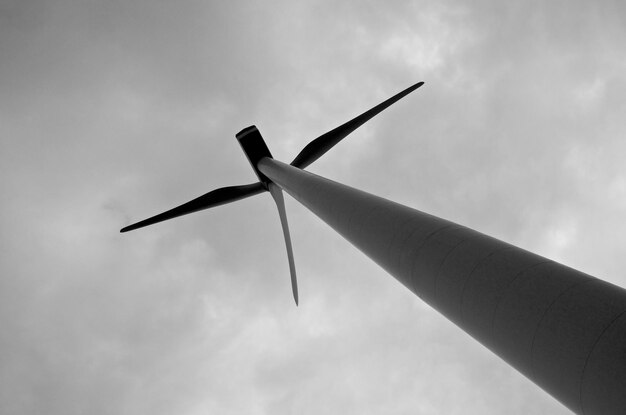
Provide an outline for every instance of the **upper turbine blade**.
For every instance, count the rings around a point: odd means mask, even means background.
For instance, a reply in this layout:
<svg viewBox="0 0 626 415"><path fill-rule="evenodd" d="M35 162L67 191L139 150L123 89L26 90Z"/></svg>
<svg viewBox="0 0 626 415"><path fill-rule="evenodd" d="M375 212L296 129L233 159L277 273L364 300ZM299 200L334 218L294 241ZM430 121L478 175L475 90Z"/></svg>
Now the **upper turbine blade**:
<svg viewBox="0 0 626 415"><path fill-rule="evenodd" d="M172 209L157 215L128 226L121 229L120 232L126 232L184 215L239 200L262 192L266 190L260 182L251 184L226 187L214 190L188 202Z"/></svg>
<svg viewBox="0 0 626 415"><path fill-rule="evenodd" d="M299 168L304 169L323 155L345 137L376 115L394 103L418 88L423 85L423 82L419 82L404 90L360 115L353 119L311 141L297 156L291 163L291 165Z"/></svg>
<svg viewBox="0 0 626 415"><path fill-rule="evenodd" d="M276 203L279 213L281 224L283 231L288 257L288 258L293 296L297 307L299 301L298 294L298 290L294 258L288 224L282 189L273 183L269 183L269 190Z"/></svg>

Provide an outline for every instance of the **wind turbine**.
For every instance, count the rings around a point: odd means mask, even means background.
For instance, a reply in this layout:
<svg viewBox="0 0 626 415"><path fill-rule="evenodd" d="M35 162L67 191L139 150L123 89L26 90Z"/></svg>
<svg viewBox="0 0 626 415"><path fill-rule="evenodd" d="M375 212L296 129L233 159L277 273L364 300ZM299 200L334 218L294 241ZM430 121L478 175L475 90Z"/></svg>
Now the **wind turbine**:
<svg viewBox="0 0 626 415"><path fill-rule="evenodd" d="M574 412L582 414L626 414L626 290L468 228L310 173L303 170L364 123L424 84L420 81L360 115L310 142L289 165L273 159L258 129L253 125L235 135L260 181L254 183L217 189L170 210L124 228L120 232L125 232L269 191L277 205L287 249L294 300L299 303L294 259L282 191L286 191L422 299Z"/></svg>

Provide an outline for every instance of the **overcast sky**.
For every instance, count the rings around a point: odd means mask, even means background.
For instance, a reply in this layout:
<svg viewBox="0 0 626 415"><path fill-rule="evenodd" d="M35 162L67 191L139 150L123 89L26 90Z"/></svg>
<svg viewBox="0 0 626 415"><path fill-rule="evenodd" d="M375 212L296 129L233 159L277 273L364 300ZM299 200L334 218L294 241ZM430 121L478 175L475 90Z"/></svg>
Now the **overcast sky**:
<svg viewBox="0 0 626 415"><path fill-rule="evenodd" d="M626 286L626 7L622 1L271 1L167 1L1 0L0 5L0 410L3 414L321 414L566 414L565 408L417 298L290 197L286 198L300 287L300 307L293 306L285 249L277 212L268 194L122 235L119 228L222 186L252 182L255 176L233 135L242 128L257 124L275 157L289 162L308 141L421 79L426 85L375 118L309 168L313 172L484 232L622 286Z"/></svg>

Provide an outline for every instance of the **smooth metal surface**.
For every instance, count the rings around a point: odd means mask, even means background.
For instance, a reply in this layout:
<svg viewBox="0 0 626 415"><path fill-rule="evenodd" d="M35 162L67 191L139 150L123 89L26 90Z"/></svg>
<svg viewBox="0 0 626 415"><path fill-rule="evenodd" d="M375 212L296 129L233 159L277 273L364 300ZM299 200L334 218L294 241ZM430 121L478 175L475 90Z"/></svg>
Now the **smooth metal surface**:
<svg viewBox="0 0 626 415"><path fill-rule="evenodd" d="M626 290L545 258L459 225L327 179L268 158L262 158L257 166L260 171L315 214L417 295L573 411L582 414L626 414Z"/></svg>

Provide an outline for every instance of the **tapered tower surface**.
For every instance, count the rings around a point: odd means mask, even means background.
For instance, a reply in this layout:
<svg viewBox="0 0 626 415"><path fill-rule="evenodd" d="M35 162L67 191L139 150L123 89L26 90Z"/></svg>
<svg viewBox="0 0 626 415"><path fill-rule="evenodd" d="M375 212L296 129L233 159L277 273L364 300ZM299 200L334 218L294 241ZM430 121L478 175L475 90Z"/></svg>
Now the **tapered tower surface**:
<svg viewBox="0 0 626 415"><path fill-rule="evenodd" d="M269 158L263 158L258 166L263 173L422 299L576 413L585 414L626 414L626 290L563 265L465 227L318 176Z"/></svg>

